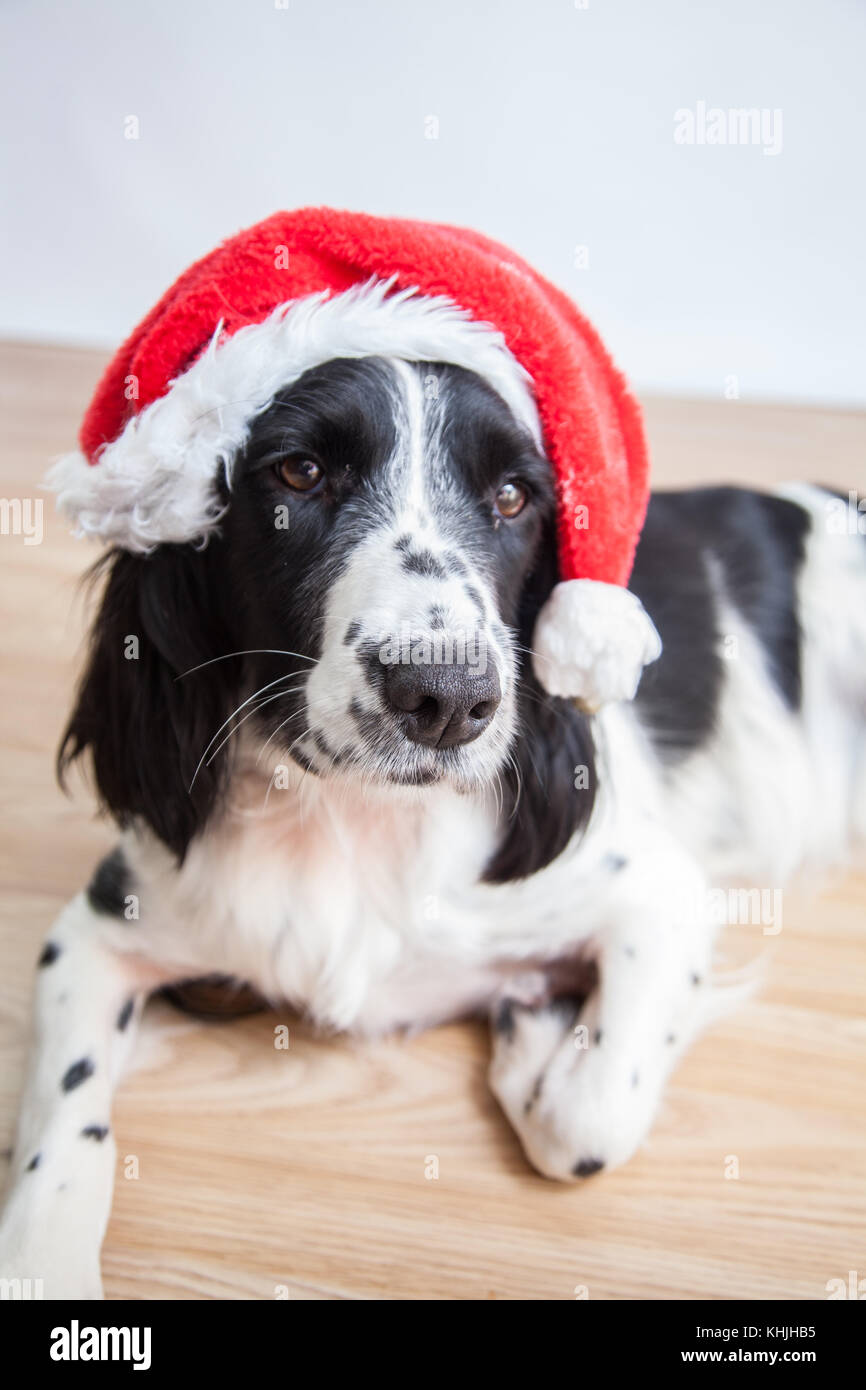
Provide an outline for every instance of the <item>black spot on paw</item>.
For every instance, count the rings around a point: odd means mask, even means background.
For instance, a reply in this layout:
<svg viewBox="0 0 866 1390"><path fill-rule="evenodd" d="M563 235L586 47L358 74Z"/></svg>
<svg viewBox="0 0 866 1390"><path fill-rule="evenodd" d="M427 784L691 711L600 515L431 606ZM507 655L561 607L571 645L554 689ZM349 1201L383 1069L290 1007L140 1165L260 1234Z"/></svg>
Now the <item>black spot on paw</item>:
<svg viewBox="0 0 866 1390"><path fill-rule="evenodd" d="M543 1007L546 1011L557 1015L563 1030L572 1028L576 1023L587 996L569 993L556 996L545 1003Z"/></svg>
<svg viewBox="0 0 866 1390"><path fill-rule="evenodd" d="M64 1092L69 1092L77 1087L94 1074L94 1065L91 1059L84 1058L69 1067L62 1078L61 1087Z"/></svg>
<svg viewBox="0 0 866 1390"><path fill-rule="evenodd" d="M107 1136L109 1131L107 1126L94 1125L90 1125L81 1130L81 1137L86 1138L101 1143Z"/></svg>
<svg viewBox="0 0 866 1390"><path fill-rule="evenodd" d="M591 1176L603 1169L605 1163L601 1160L589 1158L579 1160L575 1165L572 1171L573 1175L580 1178L586 1178Z"/></svg>
<svg viewBox="0 0 866 1390"><path fill-rule="evenodd" d="M628 859L624 856L617 853L609 853L604 856L603 867L608 871L614 873L621 871L628 863Z"/></svg>
<svg viewBox="0 0 866 1390"><path fill-rule="evenodd" d="M26 1167L26 1171L32 1171L39 1167L41 1159L41 1153L36 1153L27 1165Z"/></svg>
<svg viewBox="0 0 866 1390"><path fill-rule="evenodd" d="M54 963L61 953L61 948L56 943L49 941L45 945L40 955L37 963L39 967L45 967Z"/></svg>
<svg viewBox="0 0 866 1390"><path fill-rule="evenodd" d="M540 1097L543 1085L543 1073L536 1079L531 1093L524 1106L524 1114L528 1115Z"/></svg>
<svg viewBox="0 0 866 1390"><path fill-rule="evenodd" d="M508 1042L513 1040L516 1025L514 1000L506 999L499 1004L494 1020L494 1028L496 1032L504 1036Z"/></svg>
<svg viewBox="0 0 866 1390"><path fill-rule="evenodd" d="M116 1026L119 1031L125 1031L128 1025L132 1015L134 1007L134 998L130 997L123 1006L117 1018Z"/></svg>
<svg viewBox="0 0 866 1390"><path fill-rule="evenodd" d="M125 859L122 848L119 846L101 861L86 891L89 903L95 911L117 917L124 917L127 897L133 892L133 879Z"/></svg>

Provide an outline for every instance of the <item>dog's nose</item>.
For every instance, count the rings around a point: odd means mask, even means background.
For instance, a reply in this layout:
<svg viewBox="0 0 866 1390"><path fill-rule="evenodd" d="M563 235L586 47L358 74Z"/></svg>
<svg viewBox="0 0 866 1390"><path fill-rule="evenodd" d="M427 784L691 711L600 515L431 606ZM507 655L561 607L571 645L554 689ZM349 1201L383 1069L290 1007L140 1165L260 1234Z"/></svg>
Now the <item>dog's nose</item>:
<svg viewBox="0 0 866 1390"><path fill-rule="evenodd" d="M437 748L448 748L471 742L491 723L501 699L500 683L495 667L489 666L483 673L452 664L398 665L387 666L383 693L389 706L400 715L406 736L413 742Z"/></svg>

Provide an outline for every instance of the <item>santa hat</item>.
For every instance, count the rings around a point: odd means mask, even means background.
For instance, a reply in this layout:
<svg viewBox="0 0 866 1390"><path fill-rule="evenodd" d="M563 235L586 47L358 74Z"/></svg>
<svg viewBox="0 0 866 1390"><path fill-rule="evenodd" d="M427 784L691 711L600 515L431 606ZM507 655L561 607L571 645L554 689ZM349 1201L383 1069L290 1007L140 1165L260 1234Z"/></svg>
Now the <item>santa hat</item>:
<svg viewBox="0 0 866 1390"><path fill-rule="evenodd" d="M442 361L474 370L497 391L551 462L557 489L560 581L540 614L533 640L535 673L550 693L578 699L588 708L633 696L644 664L660 655L659 635L627 584L648 498L647 457L639 409L594 330L569 299L510 250L478 233L445 225L310 208L273 216L223 243L181 275L119 349L98 386L80 429L80 451L59 461L50 477L62 510L74 519L79 531L143 554L162 542L203 542L218 525L223 509L217 485L246 439L253 418L305 371L334 357L388 355L411 361Z"/></svg>

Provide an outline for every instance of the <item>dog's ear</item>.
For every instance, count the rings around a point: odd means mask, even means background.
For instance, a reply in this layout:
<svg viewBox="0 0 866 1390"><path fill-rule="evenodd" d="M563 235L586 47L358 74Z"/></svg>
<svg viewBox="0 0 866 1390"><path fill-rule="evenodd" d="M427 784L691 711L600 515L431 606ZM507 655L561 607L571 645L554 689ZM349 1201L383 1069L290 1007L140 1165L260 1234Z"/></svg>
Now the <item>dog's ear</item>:
<svg viewBox="0 0 866 1390"><path fill-rule="evenodd" d="M502 838L483 875L486 882L503 883L529 876L548 866L589 822L597 787L593 739L589 720L567 701L546 694L528 670L523 675L518 707L519 727L511 761L502 775L505 793L502 817Z"/></svg>
<svg viewBox="0 0 866 1390"><path fill-rule="evenodd" d="M210 740L237 705L238 661L219 661L184 677L193 667L233 650L219 615L225 608L214 600L217 566L211 549L166 545L147 556L112 551L97 564L91 578L108 573L99 611L92 629L88 661L58 754L58 774L62 785L69 764L89 749L101 805L123 825L139 818L181 859L209 816L225 776L225 757L195 770Z"/></svg>
<svg viewBox="0 0 866 1390"><path fill-rule="evenodd" d="M591 722L570 701L551 696L539 685L532 670L531 647L536 619L558 578L554 524L550 521L542 538L536 562L521 591L515 625L521 657L518 679L517 734L510 761L501 778L505 793L501 822L501 840L483 875L486 882L503 883L527 877L546 867L587 824L592 813L596 791L596 769Z"/></svg>

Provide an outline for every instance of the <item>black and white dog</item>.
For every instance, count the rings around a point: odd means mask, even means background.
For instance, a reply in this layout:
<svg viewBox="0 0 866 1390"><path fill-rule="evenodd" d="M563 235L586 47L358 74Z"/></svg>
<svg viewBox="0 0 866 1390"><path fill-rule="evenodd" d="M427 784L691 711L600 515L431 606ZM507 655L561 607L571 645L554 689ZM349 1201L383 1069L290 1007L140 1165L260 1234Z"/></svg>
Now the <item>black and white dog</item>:
<svg viewBox="0 0 866 1390"><path fill-rule="evenodd" d="M206 544L161 544L148 555L114 548L102 563L106 582L87 667L61 751L61 767L89 752L102 802L123 830L118 846L51 928L38 967L35 1052L27 1082L0 1244L2 1274L45 1279L47 1296L99 1297L99 1250L110 1207L115 1160L110 1103L146 995L160 987L217 975L297 1008L324 1027L367 1036L484 1013L492 1018L491 1086L535 1167L550 1178L580 1179L628 1160L649 1131L668 1074L713 1010L711 980L717 891L747 882L775 889L802 863L839 860L866 826L866 556L856 504L805 484L772 496L726 487L653 496L631 583L662 635L663 656L645 672L636 700L589 716L539 686L530 660L534 621L557 579L553 489L548 464L497 392L466 368L370 355L315 365L257 414L222 483L223 516Z"/></svg>

